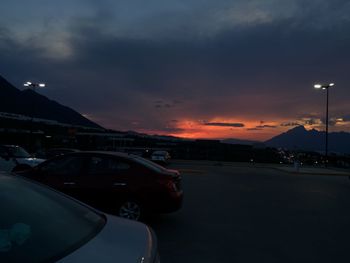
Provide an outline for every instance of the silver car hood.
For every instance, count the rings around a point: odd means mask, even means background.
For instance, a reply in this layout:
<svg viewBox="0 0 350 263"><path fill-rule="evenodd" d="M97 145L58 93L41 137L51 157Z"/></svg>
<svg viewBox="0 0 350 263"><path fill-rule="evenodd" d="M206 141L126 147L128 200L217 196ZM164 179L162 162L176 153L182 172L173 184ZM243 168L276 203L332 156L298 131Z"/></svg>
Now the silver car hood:
<svg viewBox="0 0 350 263"><path fill-rule="evenodd" d="M157 247L156 239L151 229L144 224L112 216L107 216L107 222L102 231L84 245L58 262L71 263L83 262L116 263L120 262L125 263L149 263L155 255Z"/></svg>

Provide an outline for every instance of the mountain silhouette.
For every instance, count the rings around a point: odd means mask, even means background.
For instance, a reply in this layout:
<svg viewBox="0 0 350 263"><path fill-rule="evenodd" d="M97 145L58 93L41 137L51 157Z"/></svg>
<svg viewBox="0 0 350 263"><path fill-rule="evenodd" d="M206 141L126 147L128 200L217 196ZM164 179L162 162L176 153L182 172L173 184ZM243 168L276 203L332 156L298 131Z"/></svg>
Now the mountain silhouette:
<svg viewBox="0 0 350 263"><path fill-rule="evenodd" d="M102 128L101 126L91 121L72 109L66 106L64 106L55 101L51 100L44 96L30 89L20 90L15 87L0 75L0 112L3 112L28 116L42 119L53 120L62 123L83 126L93 128Z"/></svg>
<svg viewBox="0 0 350 263"><path fill-rule="evenodd" d="M265 142L267 146L279 148L279 147L286 148L290 150L305 150L310 151L325 152L325 136L326 136L324 131L318 131L314 129L310 130L306 130L304 126L298 126L292 129L291 129L286 132L276 136ZM328 146L329 152L342 153L350 153L350 133L344 132L329 132L329 148Z"/></svg>

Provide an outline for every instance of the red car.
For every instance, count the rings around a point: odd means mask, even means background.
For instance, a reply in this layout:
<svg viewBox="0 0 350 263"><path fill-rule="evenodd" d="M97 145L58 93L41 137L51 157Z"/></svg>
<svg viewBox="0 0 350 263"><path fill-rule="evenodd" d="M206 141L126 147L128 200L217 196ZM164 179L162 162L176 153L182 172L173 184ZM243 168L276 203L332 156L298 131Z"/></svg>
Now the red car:
<svg viewBox="0 0 350 263"><path fill-rule="evenodd" d="M46 161L31 169L20 173L21 175L40 182L76 198L90 205L108 213L115 214L128 219L139 220L141 216L148 212L155 213L166 213L176 211L182 207L183 192L181 185L181 177L179 171L167 169L150 161L138 156L112 152L94 152L77 152L56 157Z"/></svg>

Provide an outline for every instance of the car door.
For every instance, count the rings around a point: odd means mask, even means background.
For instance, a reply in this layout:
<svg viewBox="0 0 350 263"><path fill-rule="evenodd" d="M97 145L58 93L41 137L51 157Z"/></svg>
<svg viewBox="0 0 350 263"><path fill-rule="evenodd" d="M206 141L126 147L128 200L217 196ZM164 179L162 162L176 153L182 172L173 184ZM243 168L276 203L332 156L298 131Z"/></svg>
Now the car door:
<svg viewBox="0 0 350 263"><path fill-rule="evenodd" d="M62 156L46 162L38 167L35 179L47 185L64 193L79 199L82 194L83 189L83 185L80 181L81 174L83 169L86 158L82 156L76 155L68 155L66 156Z"/></svg>
<svg viewBox="0 0 350 263"><path fill-rule="evenodd" d="M85 182L85 186L90 189L87 197L89 200L89 204L107 212L113 212L124 199L129 197L132 193L133 185L132 180L130 180L130 174L132 170L132 165L127 161L114 156L100 154L102 155L97 155L91 156L87 165Z"/></svg>

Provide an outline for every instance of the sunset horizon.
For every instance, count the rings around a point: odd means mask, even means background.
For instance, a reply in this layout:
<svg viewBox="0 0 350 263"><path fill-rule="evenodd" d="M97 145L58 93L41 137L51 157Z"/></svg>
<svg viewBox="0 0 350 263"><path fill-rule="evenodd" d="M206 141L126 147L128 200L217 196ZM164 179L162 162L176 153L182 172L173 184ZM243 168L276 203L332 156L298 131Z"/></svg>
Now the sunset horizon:
<svg viewBox="0 0 350 263"><path fill-rule="evenodd" d="M281 4L278 0L266 1L206 1L202 4L192 0L181 3L165 3L157 0L147 3L140 1L134 4L125 1L77 2L62 0L53 9L50 4L38 1L18 4L14 1L5 0L2 6L0 21L0 73L18 88L25 89L22 85L28 81L47 84L35 92L73 108L81 114L107 128L126 131L131 130L151 134L160 134L191 138L232 138L263 141L300 124L307 128L324 129L326 112L326 94L324 90L314 88L314 84L336 83L329 89L329 131L350 131L350 119L348 81L348 72L350 57L348 32L350 28L350 22L347 18L350 6L343 2L332 3L322 0L304 5L298 1L291 0Z"/></svg>
<svg viewBox="0 0 350 263"><path fill-rule="evenodd" d="M249 122L214 122L214 121L203 123L203 121L185 121L178 122L174 127L170 128L168 126L168 130L172 129L175 132L147 129L139 129L129 130L110 127L106 126L108 128L123 132L132 131L148 135L169 136L185 139L222 140L229 139L234 139L251 141L262 142L266 141L274 137L290 130L296 127L302 126L307 130L325 131L325 125L320 123L308 124L309 120L305 120L297 122L267 123L262 121L258 122L251 121ZM339 127L333 126L329 132L349 132ZM245 123L245 125L241 127L234 127L241 123Z"/></svg>

